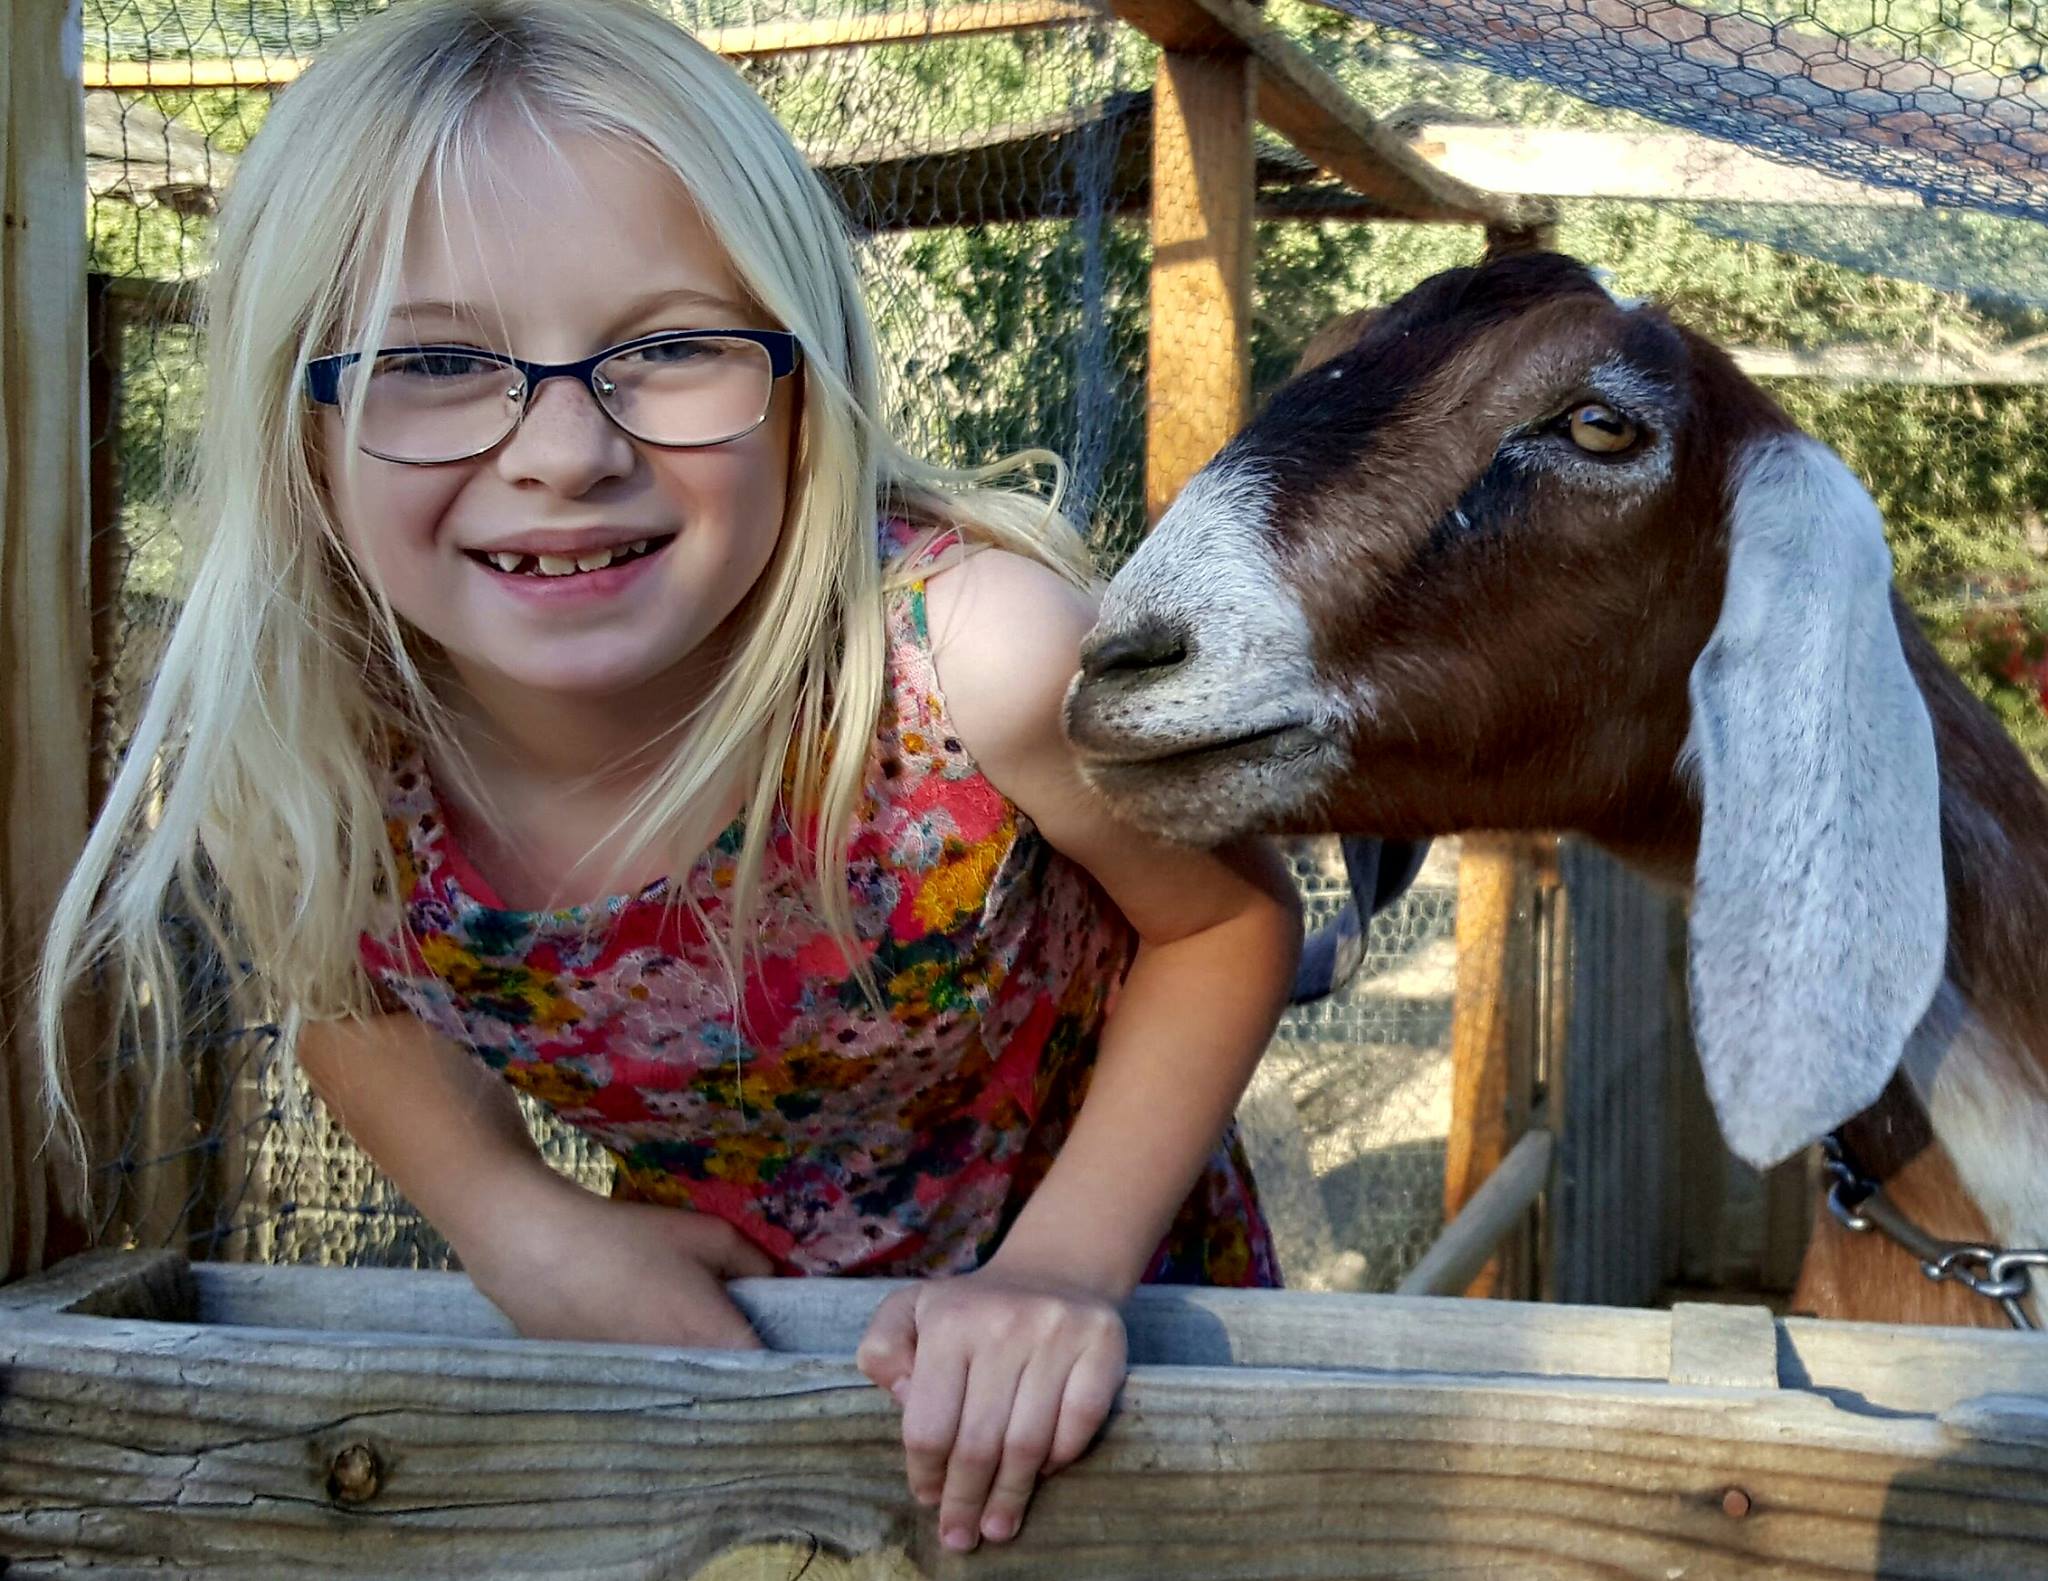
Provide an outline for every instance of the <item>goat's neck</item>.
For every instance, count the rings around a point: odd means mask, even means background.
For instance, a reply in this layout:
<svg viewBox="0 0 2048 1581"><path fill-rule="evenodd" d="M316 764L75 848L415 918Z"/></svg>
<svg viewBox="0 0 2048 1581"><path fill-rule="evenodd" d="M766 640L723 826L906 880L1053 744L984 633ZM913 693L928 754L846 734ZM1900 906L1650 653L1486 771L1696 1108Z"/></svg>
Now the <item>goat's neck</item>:
<svg viewBox="0 0 2048 1581"><path fill-rule="evenodd" d="M1995 1240L2007 1246L2048 1247L2048 970L2042 930L2048 923L2048 789L1990 715L1939 662L1911 620L1901 618L1902 639L1933 718L1943 783L1942 832L1950 933L1947 983L1909 1044L1902 1070ZM2036 1313L2048 1306L2048 1284L2036 1276Z"/></svg>

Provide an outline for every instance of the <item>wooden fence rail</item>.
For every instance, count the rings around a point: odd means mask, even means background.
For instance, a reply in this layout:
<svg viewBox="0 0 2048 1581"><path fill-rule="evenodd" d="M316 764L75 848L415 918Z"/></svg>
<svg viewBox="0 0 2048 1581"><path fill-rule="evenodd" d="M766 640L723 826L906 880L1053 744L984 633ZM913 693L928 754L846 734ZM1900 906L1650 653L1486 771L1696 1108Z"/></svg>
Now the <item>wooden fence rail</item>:
<svg viewBox="0 0 2048 1581"><path fill-rule="evenodd" d="M0 1293L0 1560L10 1578L109 1572L276 1578L297 1575L763 1578L1403 1576L2002 1579L2048 1577L2048 1347L2027 1336L1774 1320L1762 1310L1696 1306L1668 1313L1393 1298L1148 1289L1130 1307L1135 1369L1103 1442L1043 1490L1020 1542L967 1557L947 1555L904 1487L896 1408L855 1373L847 1353L886 1284L820 1281L743 1283L736 1295L775 1348L749 1355L516 1341L461 1275L190 1265L170 1254L99 1254Z"/></svg>

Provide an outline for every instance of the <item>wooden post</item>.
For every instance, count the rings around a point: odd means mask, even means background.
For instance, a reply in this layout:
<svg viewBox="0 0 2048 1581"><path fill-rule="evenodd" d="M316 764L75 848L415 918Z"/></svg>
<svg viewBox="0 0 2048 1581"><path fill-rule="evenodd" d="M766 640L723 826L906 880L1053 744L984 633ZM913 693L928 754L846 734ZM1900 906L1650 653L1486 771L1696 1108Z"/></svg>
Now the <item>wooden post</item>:
<svg viewBox="0 0 2048 1581"><path fill-rule="evenodd" d="M41 1266L81 1239L41 1146L44 1130L30 978L54 900L81 845L88 818L91 679L87 585L84 160L80 0L18 6L0 13L0 207L4 207L4 241L0 243L0 1197L0 1280Z"/></svg>
<svg viewBox="0 0 2048 1581"><path fill-rule="evenodd" d="M1250 412L1250 308L1255 188L1252 133L1255 68L1243 50L1196 54L1165 50L1161 55L1154 90L1152 221L1146 446L1147 521L1155 521L1182 486L1236 432Z"/></svg>
<svg viewBox="0 0 2048 1581"><path fill-rule="evenodd" d="M1538 1014L1536 943L1532 912L1536 866L1536 841L1525 835L1472 834L1461 837L1455 924L1457 968L1451 1027L1452 1109L1445 1170L1445 1219L1450 1223L1495 1172L1530 1124ZM1532 1277L1526 1235L1488 1262L1466 1291L1470 1296L1523 1295Z"/></svg>

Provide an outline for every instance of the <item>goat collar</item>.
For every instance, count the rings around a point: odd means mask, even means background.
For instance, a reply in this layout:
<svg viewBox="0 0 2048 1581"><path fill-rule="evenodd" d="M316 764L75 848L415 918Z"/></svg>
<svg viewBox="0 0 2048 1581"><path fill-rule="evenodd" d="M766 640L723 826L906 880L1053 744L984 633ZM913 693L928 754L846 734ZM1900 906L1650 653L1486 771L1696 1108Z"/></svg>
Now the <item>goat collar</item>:
<svg viewBox="0 0 2048 1581"><path fill-rule="evenodd" d="M2031 1291L2030 1269L2048 1270L2048 1248L2008 1249L1986 1244L1943 1240L1927 1232L1886 1200L1880 1182L1859 1168L1840 1129L1822 1138L1829 1187L1826 1206L1845 1228L1858 1233L1877 1232L1918 1259L1923 1276L1935 1282L1953 1281L1999 1304L2016 1330L2033 1330L2036 1326L2022 1304Z"/></svg>

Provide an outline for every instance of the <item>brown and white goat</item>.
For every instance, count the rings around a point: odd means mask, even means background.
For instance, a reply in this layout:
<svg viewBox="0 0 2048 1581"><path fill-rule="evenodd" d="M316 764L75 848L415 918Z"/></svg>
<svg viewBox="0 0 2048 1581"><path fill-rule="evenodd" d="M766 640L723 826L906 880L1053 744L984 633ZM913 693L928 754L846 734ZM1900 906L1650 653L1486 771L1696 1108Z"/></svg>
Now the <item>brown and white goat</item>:
<svg viewBox="0 0 2048 1581"><path fill-rule="evenodd" d="M1877 510L1853 476L1712 346L1652 308L1617 302L1574 260L1534 253L1438 275L1387 308L1350 320L1187 487L1110 589L1068 703L1068 728L1092 781L1135 821L1184 840L1334 830L1417 838L1481 829L1571 830L1688 889L1695 1038L1722 1130L1736 1153L1761 1168L1840 1126L1893 1205L1940 1237L2048 1246L2048 792L1992 718L1943 665L1894 594ZM1822 1214L1794 1302L1805 1311L1897 1321L2003 1324L1995 1304L1922 1278L1911 1259L1876 1236L1853 1237Z"/></svg>

